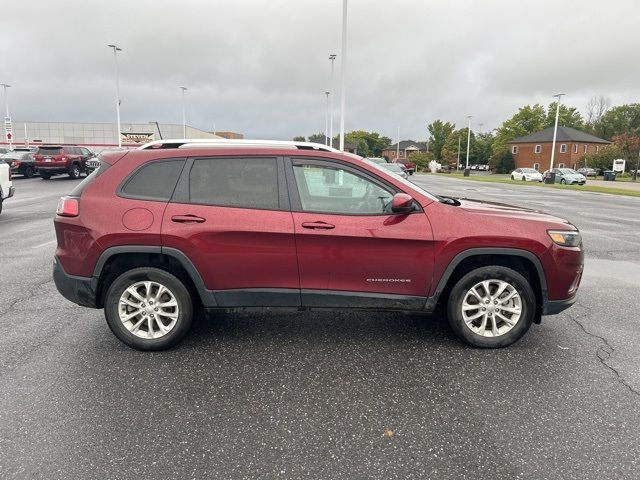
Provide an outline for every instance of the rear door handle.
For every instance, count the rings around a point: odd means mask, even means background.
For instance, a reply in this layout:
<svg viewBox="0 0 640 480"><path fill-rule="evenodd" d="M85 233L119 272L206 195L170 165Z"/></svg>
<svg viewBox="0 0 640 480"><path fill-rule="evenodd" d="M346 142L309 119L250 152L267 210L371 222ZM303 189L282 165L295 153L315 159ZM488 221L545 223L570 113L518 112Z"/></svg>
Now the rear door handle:
<svg viewBox="0 0 640 480"><path fill-rule="evenodd" d="M322 221L317 221L319 222L304 222L302 223L302 227L308 229L314 229L325 230L334 229L335 227L336 226Z"/></svg>
<svg viewBox="0 0 640 480"><path fill-rule="evenodd" d="M194 223L203 223L207 220L204 218L189 214L185 215L175 215L171 217L172 222L179 223L193 224Z"/></svg>

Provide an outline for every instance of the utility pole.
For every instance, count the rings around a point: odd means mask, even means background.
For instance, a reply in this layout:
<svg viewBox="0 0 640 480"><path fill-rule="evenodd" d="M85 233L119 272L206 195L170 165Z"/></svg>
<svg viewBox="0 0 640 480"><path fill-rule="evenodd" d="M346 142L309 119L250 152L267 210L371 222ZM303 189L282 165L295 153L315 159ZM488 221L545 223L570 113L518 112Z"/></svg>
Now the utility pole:
<svg viewBox="0 0 640 480"><path fill-rule="evenodd" d="M458 141L458 146L457 159L457 163L456 170L459 170L460 166L460 159L461 141L461 137L459 134Z"/></svg>
<svg viewBox="0 0 640 480"><path fill-rule="evenodd" d="M554 164L555 153L556 145L557 133L559 118L559 113L561 97L566 94L560 93L553 96L557 98L557 104L554 131L552 144L552 148L550 164L550 171L553 170Z"/></svg>
<svg viewBox="0 0 640 480"><path fill-rule="evenodd" d="M118 146L122 148L121 134L120 111L120 103L121 103L119 95L119 75L117 57L117 52L123 50L114 44L110 44L108 47L112 48L113 52L115 65L116 87L116 102L117 124L117 134Z"/></svg>
<svg viewBox="0 0 640 480"><path fill-rule="evenodd" d="M469 167L469 163L470 145L471 123L471 120L472 116L470 115L466 118L468 118L468 135L467 144L466 161L466 165L465 169L466 171Z"/></svg>
<svg viewBox="0 0 640 480"><path fill-rule="evenodd" d="M329 89L330 93L329 100L329 135L330 139L329 142L329 146L333 147L333 107L334 85L333 86L334 78L334 65L336 57L336 54L330 54L329 59L331 62L330 87Z"/></svg>
<svg viewBox="0 0 640 480"><path fill-rule="evenodd" d="M9 145L9 151L13 150L12 146L13 140L13 134L12 130L11 119L9 111L8 97L7 88L10 88L12 86L5 83L0 84L3 88L6 115L5 116L5 135Z"/></svg>
<svg viewBox="0 0 640 480"><path fill-rule="evenodd" d="M340 130L340 143L339 147L340 151L344 151L345 121L346 90L345 86L347 51L347 0L343 0L342 36L341 55L341 107Z"/></svg>
<svg viewBox="0 0 640 480"><path fill-rule="evenodd" d="M325 145L329 145L330 140L329 139L329 105L330 91L325 91L326 99L326 104L325 125Z"/></svg>
<svg viewBox="0 0 640 480"><path fill-rule="evenodd" d="M400 143L400 128L398 125L397 134L397 140L396 159L396 163L399 159Z"/></svg>
<svg viewBox="0 0 640 480"><path fill-rule="evenodd" d="M185 97L185 93L188 89L184 86L183 86L178 87L182 90L182 109L183 129L183 138L185 139L187 138L186 131L186 118Z"/></svg>

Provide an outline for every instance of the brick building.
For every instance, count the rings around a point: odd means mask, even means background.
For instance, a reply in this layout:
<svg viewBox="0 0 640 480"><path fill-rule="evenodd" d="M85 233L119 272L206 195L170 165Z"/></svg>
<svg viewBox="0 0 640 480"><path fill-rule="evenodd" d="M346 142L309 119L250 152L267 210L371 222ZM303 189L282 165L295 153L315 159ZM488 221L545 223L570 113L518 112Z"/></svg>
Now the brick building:
<svg viewBox="0 0 640 480"><path fill-rule="evenodd" d="M611 142L569 127L558 126L554 167L561 168L577 168L579 161L583 155L598 153L601 148ZM509 144L516 168L533 168L541 172L549 169L550 165L554 128L550 127L547 129L514 139Z"/></svg>
<svg viewBox="0 0 640 480"><path fill-rule="evenodd" d="M407 158L411 153L416 152L428 152L428 146L426 142L417 142L410 140L400 141L399 150L399 159ZM395 161L396 155L398 152L398 143L392 145L385 148L382 152L382 156L386 158L391 161Z"/></svg>

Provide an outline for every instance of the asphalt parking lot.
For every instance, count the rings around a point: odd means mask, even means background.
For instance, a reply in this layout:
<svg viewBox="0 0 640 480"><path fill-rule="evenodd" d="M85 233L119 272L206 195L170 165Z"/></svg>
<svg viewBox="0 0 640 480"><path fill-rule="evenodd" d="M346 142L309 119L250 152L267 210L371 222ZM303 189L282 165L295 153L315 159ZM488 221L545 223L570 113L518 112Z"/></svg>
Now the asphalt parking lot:
<svg viewBox="0 0 640 480"><path fill-rule="evenodd" d="M52 220L57 200L78 182L61 177L48 181L15 178L16 196L5 203L0 226L0 478L87 479L160 478L369 478L570 479L637 478L640 470L640 317L637 304L640 292L640 199L599 194L475 182L416 174L412 179L435 193L504 202L538 209L570 219L582 230L586 251L585 273L577 305L560 315L546 318L514 346L501 350L478 350L461 345L441 318L385 313L226 314L198 320L192 333L175 350L144 354L125 347L111 334L101 313L70 304L57 293L50 274L55 242Z"/></svg>

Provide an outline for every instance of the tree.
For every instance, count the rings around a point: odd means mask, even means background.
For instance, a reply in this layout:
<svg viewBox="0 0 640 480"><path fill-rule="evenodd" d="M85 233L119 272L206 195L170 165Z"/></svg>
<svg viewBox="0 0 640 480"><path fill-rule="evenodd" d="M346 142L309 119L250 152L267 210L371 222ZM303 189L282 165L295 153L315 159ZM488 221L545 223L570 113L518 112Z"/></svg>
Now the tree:
<svg viewBox="0 0 640 480"><path fill-rule="evenodd" d="M612 143L601 148L599 152L595 154L586 154L581 157L578 163L578 167L589 167L604 170L610 170L613 164L613 160L623 157L624 154L620 146Z"/></svg>
<svg viewBox="0 0 640 480"><path fill-rule="evenodd" d="M427 126L430 135L429 142L436 160L441 160L442 149L447 140L448 136L455 130L455 124L448 122L444 122L438 119Z"/></svg>
<svg viewBox="0 0 640 480"><path fill-rule="evenodd" d="M500 155L496 156L492 156L490 163L491 166L495 168L496 173L506 174L511 172L515 167L515 165L512 154L508 151L503 151Z"/></svg>
<svg viewBox="0 0 640 480"><path fill-rule="evenodd" d="M326 140L325 141L325 137L324 133L315 133L317 134L313 134L308 137L308 142L324 144Z"/></svg>
<svg viewBox="0 0 640 480"><path fill-rule="evenodd" d="M495 138L492 132L485 132L483 133L478 133L475 137L475 142L472 142L471 147L475 161L479 164L488 164L492 153L492 149Z"/></svg>
<svg viewBox="0 0 640 480"><path fill-rule="evenodd" d="M424 170L428 169L428 164L435 158L433 152L413 152L408 155L408 160L416 164L416 169Z"/></svg>
<svg viewBox="0 0 640 480"><path fill-rule="evenodd" d="M561 104L559 111L559 118L558 125L578 129L584 129L584 120L581 114L576 108ZM555 121L557 102L553 102L548 106L544 129L555 125Z"/></svg>
<svg viewBox="0 0 640 480"><path fill-rule="evenodd" d="M611 106L611 102L609 98L602 96L597 97L593 96L586 105L587 111L587 115L585 125L590 133L596 135L600 135L597 130L601 123L604 116Z"/></svg>
<svg viewBox="0 0 640 480"><path fill-rule="evenodd" d="M293 142L294 141L306 142L306 138L303 136L296 136L293 138Z"/></svg>
<svg viewBox="0 0 640 480"><path fill-rule="evenodd" d="M353 131L345 134L345 140L357 146L358 154L367 157L377 157L381 156L382 152L391 142L390 138L382 136L378 133L359 130L357 131Z"/></svg>
<svg viewBox="0 0 640 480"><path fill-rule="evenodd" d="M631 134L640 135L640 104L636 103L634 104L627 104L614 107L608 110L602 117L598 123L593 126L595 134L603 138L611 140L616 136L624 134Z"/></svg>
<svg viewBox="0 0 640 480"><path fill-rule="evenodd" d="M466 164L466 150L468 134L468 128L463 128L454 131L449 135L442 149L441 160L444 163L457 165L458 155L458 145L460 145L460 163L464 165ZM471 135L471 140L469 160L469 164L475 164L479 163L479 159L478 152L475 147L476 143L476 135L472 130Z"/></svg>
<svg viewBox="0 0 640 480"><path fill-rule="evenodd" d="M636 164L634 175L634 182L637 178L637 172L640 155L640 138L638 135L630 134L622 134L613 138L614 145L617 145L623 153L623 158L625 158L629 164Z"/></svg>

